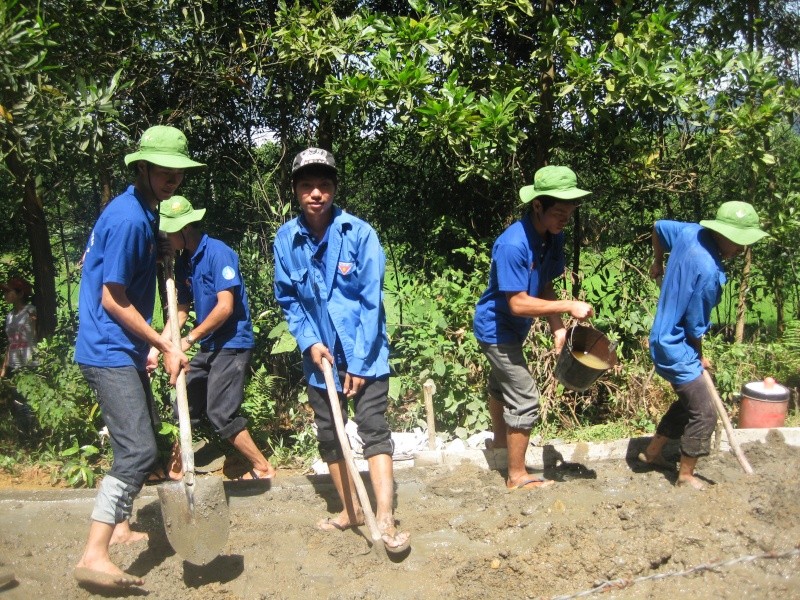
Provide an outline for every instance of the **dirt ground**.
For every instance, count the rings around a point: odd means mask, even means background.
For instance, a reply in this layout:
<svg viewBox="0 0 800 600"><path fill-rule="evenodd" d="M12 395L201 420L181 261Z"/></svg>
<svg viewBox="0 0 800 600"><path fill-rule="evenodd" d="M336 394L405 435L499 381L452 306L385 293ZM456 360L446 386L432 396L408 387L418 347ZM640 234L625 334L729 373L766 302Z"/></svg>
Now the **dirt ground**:
<svg viewBox="0 0 800 600"><path fill-rule="evenodd" d="M800 598L800 448L786 445L778 432L772 432L766 444L756 442L742 446L756 473L747 477L731 454L718 454L700 461L698 472L712 484L704 493L672 486L673 475L647 470L627 461L555 464L544 471L559 484L537 491L505 491L502 473L467 464L456 467L421 467L397 470L397 519L412 535L412 550L401 560L389 560L369 548L367 530L325 534L312 526L320 518L337 510L334 490L326 478L280 475L271 486L265 483L225 482L231 516L230 535L223 554L202 568L185 562L167 544L155 487L146 488L135 504L133 528L150 532L149 543L113 547L113 559L125 569L146 579L144 589L118 594L96 594L78 587L70 574L84 543L94 491L0 489L0 569L14 570L18 583L0 590L0 600L71 599L145 595L151 598L234 599L330 598L335 599L402 598L571 598L604 584L607 588L602 598Z"/></svg>

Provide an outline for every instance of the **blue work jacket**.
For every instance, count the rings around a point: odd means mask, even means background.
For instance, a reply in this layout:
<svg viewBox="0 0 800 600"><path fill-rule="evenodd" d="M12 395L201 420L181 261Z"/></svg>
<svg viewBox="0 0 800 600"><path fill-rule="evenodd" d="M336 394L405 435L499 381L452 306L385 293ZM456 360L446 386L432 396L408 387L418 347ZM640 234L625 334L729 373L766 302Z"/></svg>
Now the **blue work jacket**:
<svg viewBox="0 0 800 600"><path fill-rule="evenodd" d="M304 375L311 386L325 388L324 376L313 363L307 350L314 344L322 342L333 354L338 340L346 359L347 365L335 365L351 374L373 379L389 375L388 342L383 301L383 282L385 267L385 255L374 230L363 221L333 205L333 219L327 234L328 245L321 263L313 258L316 247L297 217L278 229L274 245L275 274L274 279L275 296L303 355ZM341 384L334 368L337 386L341 391Z"/></svg>

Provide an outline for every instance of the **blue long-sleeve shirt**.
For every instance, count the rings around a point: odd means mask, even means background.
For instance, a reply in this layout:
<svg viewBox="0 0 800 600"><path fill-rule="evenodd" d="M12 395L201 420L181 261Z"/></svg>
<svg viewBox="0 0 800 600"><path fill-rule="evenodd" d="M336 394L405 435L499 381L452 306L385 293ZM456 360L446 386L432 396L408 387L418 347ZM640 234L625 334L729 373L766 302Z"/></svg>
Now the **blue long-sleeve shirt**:
<svg viewBox="0 0 800 600"><path fill-rule="evenodd" d="M325 388L324 376L313 363L306 349L321 341L333 354L340 347L347 365L336 365L354 375L366 378L378 378L389 374L388 345L382 288L385 269L385 255L374 230L367 223L333 206L333 220L326 235L327 245L320 261L315 258L319 247L303 224L302 217L295 218L282 226L277 232L274 247L275 272L274 279L275 296L303 355L304 375L311 386Z"/></svg>

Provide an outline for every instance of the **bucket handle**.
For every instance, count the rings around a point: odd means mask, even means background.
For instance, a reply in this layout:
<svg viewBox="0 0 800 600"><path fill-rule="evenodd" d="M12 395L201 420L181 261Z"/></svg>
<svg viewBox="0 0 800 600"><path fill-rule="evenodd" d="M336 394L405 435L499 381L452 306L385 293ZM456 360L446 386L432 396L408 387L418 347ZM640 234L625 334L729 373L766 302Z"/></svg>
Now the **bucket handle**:
<svg viewBox="0 0 800 600"><path fill-rule="evenodd" d="M579 325L576 324L570 328L570 336L568 348L573 351L574 347L573 343L574 333ZM614 340L613 341L609 340L608 350L610 355L614 353L618 345L618 341ZM584 350L584 354L590 353L594 346L600 340L599 336L588 350ZM584 321L589 325L587 326L593 327L589 321L589 320Z"/></svg>

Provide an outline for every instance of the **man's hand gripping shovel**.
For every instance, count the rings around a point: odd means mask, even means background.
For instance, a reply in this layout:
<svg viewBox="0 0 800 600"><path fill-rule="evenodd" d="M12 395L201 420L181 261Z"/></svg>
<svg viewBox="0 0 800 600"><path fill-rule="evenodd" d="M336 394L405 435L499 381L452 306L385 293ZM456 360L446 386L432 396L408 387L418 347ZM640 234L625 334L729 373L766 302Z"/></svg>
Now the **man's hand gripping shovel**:
<svg viewBox="0 0 800 600"><path fill-rule="evenodd" d="M174 550L188 562L198 565L206 564L219 555L227 542L230 524L229 510L222 480L218 477L195 477L194 459L185 372L181 369L176 382L176 390L183 478L179 481L168 482L158 486L158 492L161 503L162 515L168 539ZM168 258L165 262L166 282L171 339L176 348L181 346L177 307L177 297L174 278L173 260Z"/></svg>

